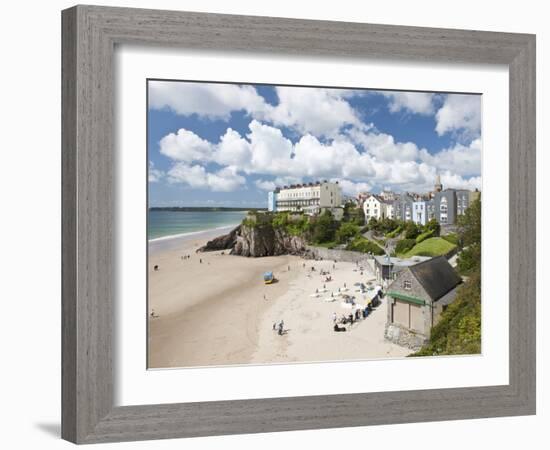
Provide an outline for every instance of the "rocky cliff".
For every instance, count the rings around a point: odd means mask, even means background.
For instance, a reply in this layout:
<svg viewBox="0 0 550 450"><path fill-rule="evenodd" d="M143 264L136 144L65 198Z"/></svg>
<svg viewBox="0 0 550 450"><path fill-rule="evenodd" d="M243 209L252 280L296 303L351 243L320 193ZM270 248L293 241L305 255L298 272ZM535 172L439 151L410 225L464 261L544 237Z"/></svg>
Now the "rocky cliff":
<svg viewBox="0 0 550 450"><path fill-rule="evenodd" d="M200 252L226 250L230 250L230 254L251 257L273 256L285 254L303 255L307 253L306 244L305 239L300 236L294 236L289 234L283 229L273 227L269 225L250 226L240 225L227 234L208 241L206 245L196 250Z"/></svg>

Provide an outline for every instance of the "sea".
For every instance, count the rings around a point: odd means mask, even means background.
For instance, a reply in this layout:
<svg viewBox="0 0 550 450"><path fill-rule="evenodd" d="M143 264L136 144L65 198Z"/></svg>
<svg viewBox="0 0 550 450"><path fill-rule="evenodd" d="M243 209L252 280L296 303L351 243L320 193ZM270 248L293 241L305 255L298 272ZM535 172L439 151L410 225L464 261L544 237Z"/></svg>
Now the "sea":
<svg viewBox="0 0 550 450"><path fill-rule="evenodd" d="M148 241L155 241L195 234L199 232L225 228L238 225L246 215L248 211L180 211L150 210L148 213Z"/></svg>

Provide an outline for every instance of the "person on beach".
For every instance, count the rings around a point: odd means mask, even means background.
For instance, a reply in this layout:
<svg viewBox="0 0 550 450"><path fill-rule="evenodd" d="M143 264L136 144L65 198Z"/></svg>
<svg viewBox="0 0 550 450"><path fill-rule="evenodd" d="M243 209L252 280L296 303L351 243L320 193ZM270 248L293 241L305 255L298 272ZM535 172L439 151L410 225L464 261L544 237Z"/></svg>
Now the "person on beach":
<svg viewBox="0 0 550 450"><path fill-rule="evenodd" d="M337 315L334 311L333 316L333 323L336 323L337 321Z"/></svg>
<svg viewBox="0 0 550 450"><path fill-rule="evenodd" d="M278 323L274 322L272 328L272 329L274 332L277 328L277 324Z"/></svg>
<svg viewBox="0 0 550 450"><path fill-rule="evenodd" d="M202 264L202 259L199 259L200 264Z"/></svg>
<svg viewBox="0 0 550 450"><path fill-rule="evenodd" d="M279 324L278 329L278 334L281 335L283 334L283 322L282 320Z"/></svg>

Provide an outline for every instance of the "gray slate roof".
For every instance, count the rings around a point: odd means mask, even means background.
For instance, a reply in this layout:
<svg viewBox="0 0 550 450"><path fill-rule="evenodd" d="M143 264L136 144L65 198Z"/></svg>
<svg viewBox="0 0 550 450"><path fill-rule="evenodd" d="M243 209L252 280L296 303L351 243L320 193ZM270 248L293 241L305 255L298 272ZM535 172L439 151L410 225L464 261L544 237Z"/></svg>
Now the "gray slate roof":
<svg viewBox="0 0 550 450"><path fill-rule="evenodd" d="M439 256L412 266L409 269L433 301L438 300L458 285L461 281L460 277L448 262L445 257Z"/></svg>

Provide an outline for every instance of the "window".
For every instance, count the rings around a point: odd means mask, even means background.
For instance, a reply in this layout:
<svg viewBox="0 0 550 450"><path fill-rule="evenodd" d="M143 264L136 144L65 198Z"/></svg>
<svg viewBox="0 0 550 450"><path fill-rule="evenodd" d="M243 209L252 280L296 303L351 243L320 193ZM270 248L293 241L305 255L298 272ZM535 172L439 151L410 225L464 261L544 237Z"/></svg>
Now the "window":
<svg viewBox="0 0 550 450"><path fill-rule="evenodd" d="M409 280L404 280L403 283L403 288L406 290L411 290L412 286L411 281Z"/></svg>

